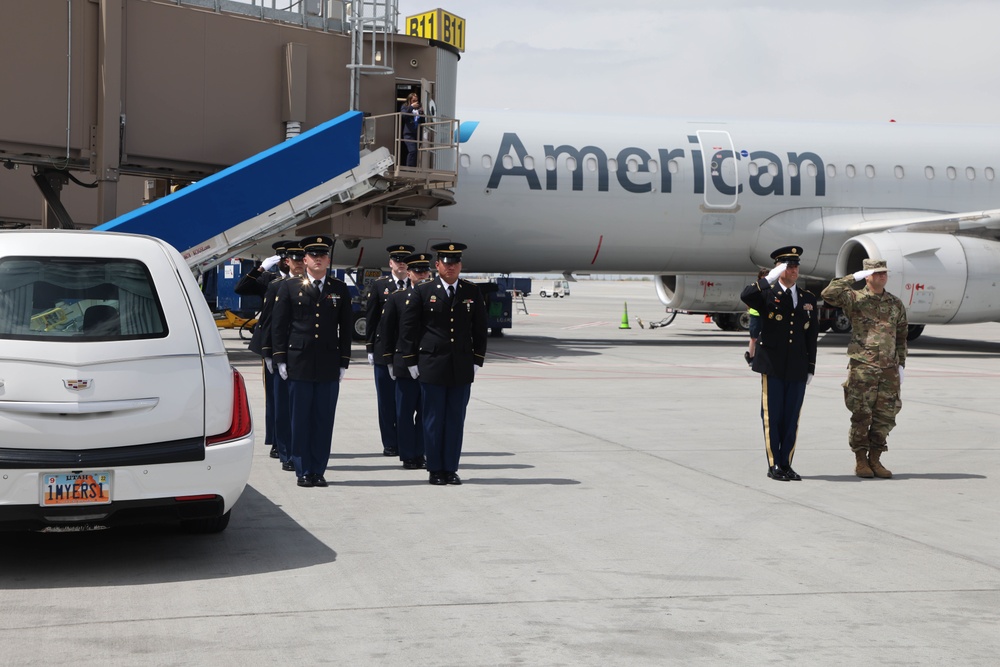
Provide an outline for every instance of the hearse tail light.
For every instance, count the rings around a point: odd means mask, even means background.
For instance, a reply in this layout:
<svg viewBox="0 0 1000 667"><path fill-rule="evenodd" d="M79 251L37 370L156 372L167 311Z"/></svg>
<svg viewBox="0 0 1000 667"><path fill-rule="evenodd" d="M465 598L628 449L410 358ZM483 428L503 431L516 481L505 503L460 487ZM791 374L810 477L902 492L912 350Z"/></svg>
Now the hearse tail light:
<svg viewBox="0 0 1000 667"><path fill-rule="evenodd" d="M237 370L233 367L234 388L231 427L223 433L206 438L206 447L238 439L249 435L252 430L252 421L248 396L243 378Z"/></svg>

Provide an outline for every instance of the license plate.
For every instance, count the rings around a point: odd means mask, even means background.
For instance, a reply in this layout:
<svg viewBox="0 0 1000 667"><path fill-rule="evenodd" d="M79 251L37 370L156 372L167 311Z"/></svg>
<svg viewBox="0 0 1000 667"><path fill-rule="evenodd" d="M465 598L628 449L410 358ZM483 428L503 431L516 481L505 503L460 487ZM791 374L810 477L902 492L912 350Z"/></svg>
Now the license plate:
<svg viewBox="0 0 1000 667"><path fill-rule="evenodd" d="M41 506L53 506L107 504L111 502L111 474L106 471L96 471L94 472L68 473L46 473L41 476Z"/></svg>

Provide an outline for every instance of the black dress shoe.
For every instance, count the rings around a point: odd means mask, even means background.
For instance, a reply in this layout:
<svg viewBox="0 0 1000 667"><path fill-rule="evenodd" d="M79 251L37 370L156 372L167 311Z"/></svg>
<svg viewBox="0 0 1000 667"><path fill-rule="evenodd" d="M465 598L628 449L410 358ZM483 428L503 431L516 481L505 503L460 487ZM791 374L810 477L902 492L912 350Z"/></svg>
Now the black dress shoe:
<svg viewBox="0 0 1000 667"><path fill-rule="evenodd" d="M322 475L312 475L311 477L312 485L316 487L327 487L328 483Z"/></svg>
<svg viewBox="0 0 1000 667"><path fill-rule="evenodd" d="M801 476L797 473L789 466L782 469L782 472L787 479L791 481L801 481Z"/></svg>
<svg viewBox="0 0 1000 667"><path fill-rule="evenodd" d="M403 461L403 468L408 470L419 469L421 468L419 461L415 459L408 459Z"/></svg>
<svg viewBox="0 0 1000 667"><path fill-rule="evenodd" d="M414 460L416 463L418 468L425 468L426 466L426 462L425 458L422 456Z"/></svg>
<svg viewBox="0 0 1000 667"><path fill-rule="evenodd" d="M445 479L447 484L456 485L461 485L462 481L460 477L454 472L445 473Z"/></svg>
<svg viewBox="0 0 1000 667"><path fill-rule="evenodd" d="M272 445L269 454L270 458L279 458L279 455L277 449L275 445Z"/></svg>
<svg viewBox="0 0 1000 667"><path fill-rule="evenodd" d="M398 456L398 449L392 448L383 448L383 456L389 457Z"/></svg>
<svg viewBox="0 0 1000 667"><path fill-rule="evenodd" d="M438 472L431 472L429 475L429 483L433 485L446 485L447 481L444 473Z"/></svg>
<svg viewBox="0 0 1000 667"><path fill-rule="evenodd" d="M780 481L789 481L789 478L785 476L784 472L776 466L768 468L767 476L772 479Z"/></svg>
<svg viewBox="0 0 1000 667"><path fill-rule="evenodd" d="M297 480L297 485L301 487L313 487L314 485L313 481L311 476L300 476Z"/></svg>
<svg viewBox="0 0 1000 667"><path fill-rule="evenodd" d="M296 470L294 465L291 461L287 461L281 464L281 469L284 471L292 471Z"/></svg>

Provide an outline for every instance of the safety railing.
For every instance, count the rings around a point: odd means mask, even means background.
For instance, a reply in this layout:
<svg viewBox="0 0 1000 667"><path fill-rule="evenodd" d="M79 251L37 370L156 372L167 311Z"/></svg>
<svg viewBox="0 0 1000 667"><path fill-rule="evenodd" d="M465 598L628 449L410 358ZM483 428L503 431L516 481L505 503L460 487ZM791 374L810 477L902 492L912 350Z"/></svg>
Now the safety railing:
<svg viewBox="0 0 1000 667"><path fill-rule="evenodd" d="M403 113L392 113L365 118L363 142L369 147L390 143L395 163L391 175L396 181L406 181L416 184L421 183L428 188L452 188L457 180L459 120L437 116L421 116L416 138L403 138Z"/></svg>

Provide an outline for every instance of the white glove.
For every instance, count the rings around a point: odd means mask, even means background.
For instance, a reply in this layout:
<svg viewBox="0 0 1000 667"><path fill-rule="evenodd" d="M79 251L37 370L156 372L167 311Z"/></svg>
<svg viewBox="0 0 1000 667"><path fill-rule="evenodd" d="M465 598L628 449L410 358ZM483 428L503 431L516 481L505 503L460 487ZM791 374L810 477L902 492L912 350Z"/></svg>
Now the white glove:
<svg viewBox="0 0 1000 667"><path fill-rule="evenodd" d="M898 372L900 384L900 386L903 382L904 376L904 366L898 366Z"/></svg>
<svg viewBox="0 0 1000 667"><path fill-rule="evenodd" d="M367 356L368 361L369 365L374 365L374 357L373 353L368 353Z"/></svg>
<svg viewBox="0 0 1000 667"><path fill-rule="evenodd" d="M279 362L278 365L278 372L280 377L284 380L288 380L287 364Z"/></svg>
<svg viewBox="0 0 1000 667"><path fill-rule="evenodd" d="M412 378L414 380L418 379L419 375L419 370L418 366L409 366L408 369Z"/></svg>
<svg viewBox="0 0 1000 667"><path fill-rule="evenodd" d="M814 376L813 372L806 375L808 376L807 377L806 383L808 386L811 382Z"/></svg>
<svg viewBox="0 0 1000 667"><path fill-rule="evenodd" d="M261 269L265 271L270 271L279 264L281 258L277 255L273 255L263 261L261 265Z"/></svg>
<svg viewBox="0 0 1000 667"><path fill-rule="evenodd" d="M339 381L343 380L346 373L346 368L340 367Z"/></svg>
<svg viewBox="0 0 1000 667"><path fill-rule="evenodd" d="M767 274L766 279L769 284L774 284L785 270L787 269L787 263L781 263L776 266Z"/></svg>
<svg viewBox="0 0 1000 667"><path fill-rule="evenodd" d="M390 378L394 381L396 380L393 367L391 363L387 367Z"/></svg>
<svg viewBox="0 0 1000 667"><path fill-rule="evenodd" d="M862 270L854 273L852 278L856 281L860 281L863 280L872 275L877 271L874 270Z"/></svg>
<svg viewBox="0 0 1000 667"><path fill-rule="evenodd" d="M478 369L479 371L480 367L481 366L474 364L473 369L474 367L474 378L478 373Z"/></svg>
<svg viewBox="0 0 1000 667"><path fill-rule="evenodd" d="M271 357L265 357L264 362L267 372L273 374L274 370L273 369L273 361Z"/></svg>

